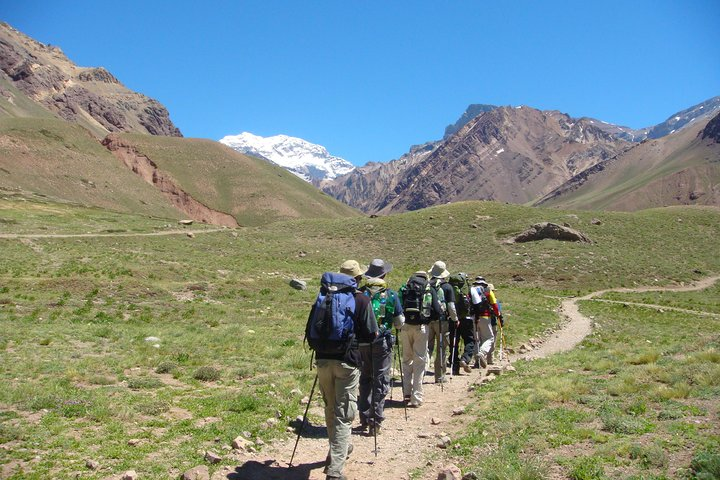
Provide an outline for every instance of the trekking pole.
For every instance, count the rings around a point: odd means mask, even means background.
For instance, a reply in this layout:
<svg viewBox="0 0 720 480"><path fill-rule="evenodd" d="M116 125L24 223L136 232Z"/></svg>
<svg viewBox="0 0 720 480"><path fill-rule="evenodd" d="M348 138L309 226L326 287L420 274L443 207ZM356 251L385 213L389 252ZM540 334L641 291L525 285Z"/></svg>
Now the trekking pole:
<svg viewBox="0 0 720 480"><path fill-rule="evenodd" d="M291 468L294 457L299 441L307 420L307 416L312 400L313 395L318 379L318 375L316 374L310 394L308 402L303 416L303 420L297 436L291 458L289 463L288 468Z"/></svg>
<svg viewBox="0 0 720 480"><path fill-rule="evenodd" d="M404 378L402 364L402 354L399 339L399 335L396 328L397 347L398 359L398 363L400 366L401 389L403 395L403 399L404 413L406 422L408 421L407 408L407 404L404 400Z"/></svg>
<svg viewBox="0 0 720 480"><path fill-rule="evenodd" d="M442 374L440 383L441 387L441 392L444 392L444 380L445 372L443 366L445 360L444 355L444 344L443 339L444 335L442 325L442 320L438 320L439 332L439 350L436 354L440 354L440 362L441 374Z"/></svg>
<svg viewBox="0 0 720 480"><path fill-rule="evenodd" d="M375 393L376 387L375 383L377 379L375 368L375 361L374 357L373 346L374 342L372 340L370 344L371 364L371 381L372 379L371 388L371 407L373 411L373 424L374 444L374 448L375 458L378 454L377 441L377 414L375 398Z"/></svg>
<svg viewBox="0 0 720 480"><path fill-rule="evenodd" d="M454 376L454 369L455 371L454 365L457 358L458 353L458 345L459 329L459 325L455 327L455 332L453 344L451 355L451 376Z"/></svg>

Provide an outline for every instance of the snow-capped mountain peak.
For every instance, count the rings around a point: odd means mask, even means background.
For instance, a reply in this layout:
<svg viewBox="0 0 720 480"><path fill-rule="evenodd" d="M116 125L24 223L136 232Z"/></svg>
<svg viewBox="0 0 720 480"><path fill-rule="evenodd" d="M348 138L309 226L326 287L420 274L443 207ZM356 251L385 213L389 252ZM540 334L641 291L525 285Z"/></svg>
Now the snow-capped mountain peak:
<svg viewBox="0 0 720 480"><path fill-rule="evenodd" d="M355 168L350 162L330 154L325 147L308 142L300 138L283 135L263 137L246 132L242 132L238 135L231 135L223 137L220 142L242 153L264 158L288 170L307 181L330 179L349 172Z"/></svg>

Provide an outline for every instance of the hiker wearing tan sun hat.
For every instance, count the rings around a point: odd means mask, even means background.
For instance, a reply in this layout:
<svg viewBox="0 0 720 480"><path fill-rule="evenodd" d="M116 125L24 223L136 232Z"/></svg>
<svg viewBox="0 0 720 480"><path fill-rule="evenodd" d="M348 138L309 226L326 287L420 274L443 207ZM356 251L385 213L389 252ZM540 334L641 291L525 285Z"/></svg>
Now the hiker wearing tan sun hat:
<svg viewBox="0 0 720 480"><path fill-rule="evenodd" d="M436 261L429 271L430 278L430 287L436 291L440 303L441 313L430 321L429 326L428 347L429 359L437 346L434 365L435 382L440 384L446 381L445 375L446 371L447 355L451 348L449 332L449 322L451 321L457 324L458 320L455 305L454 289L447 281L450 274L443 261Z"/></svg>
<svg viewBox="0 0 720 480"><path fill-rule="evenodd" d="M356 260L347 260L341 265L339 273L327 272L323 274L320 293L311 311L306 329L307 341L316 353L317 379L325 406L324 410L329 442L329 452L326 459L327 480L341 480L346 478L342 473L346 460L352 450L351 430L357 409L357 393L362 359L358 344L371 342L377 337L378 327L369 298L356 288L365 270ZM337 325L347 339L342 345L327 334L324 338L322 332L337 331Z"/></svg>

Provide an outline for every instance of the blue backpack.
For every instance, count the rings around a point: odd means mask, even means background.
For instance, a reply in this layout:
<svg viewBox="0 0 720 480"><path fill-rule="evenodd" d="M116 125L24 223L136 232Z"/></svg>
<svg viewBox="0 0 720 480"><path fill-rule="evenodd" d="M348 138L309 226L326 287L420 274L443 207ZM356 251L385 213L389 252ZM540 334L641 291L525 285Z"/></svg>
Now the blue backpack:
<svg viewBox="0 0 720 480"><path fill-rule="evenodd" d="M354 326L353 317L355 310L355 292L357 284L354 278L341 273L325 272L321 278L321 287L306 327L306 335L310 348L319 353L335 355L336 354L346 354L354 337Z"/></svg>

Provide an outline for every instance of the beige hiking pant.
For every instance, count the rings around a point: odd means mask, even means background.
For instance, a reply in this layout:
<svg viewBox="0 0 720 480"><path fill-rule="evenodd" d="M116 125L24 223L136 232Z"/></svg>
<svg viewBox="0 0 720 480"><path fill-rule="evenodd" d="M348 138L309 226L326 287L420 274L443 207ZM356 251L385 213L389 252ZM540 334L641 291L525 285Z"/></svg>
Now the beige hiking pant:
<svg viewBox="0 0 720 480"><path fill-rule="evenodd" d="M444 321L434 320L429 323L428 350L435 353L434 372L436 382L444 379L446 370L447 356L452 347L449 343L449 321Z"/></svg>
<svg viewBox="0 0 720 480"><path fill-rule="evenodd" d="M422 404L423 398L423 388L422 384L426 363L428 335L428 325L410 325L406 323L400 332L399 336L402 350L403 390L404 397L411 397L410 403L413 405L418 405Z"/></svg>
<svg viewBox="0 0 720 480"><path fill-rule="evenodd" d="M317 366L318 381L325 405L325 419L328 433L330 461L327 472L328 476L340 476L345 465L348 447L350 443L352 425L357 409L357 393L360 374L359 369L339 360L317 359Z"/></svg>

